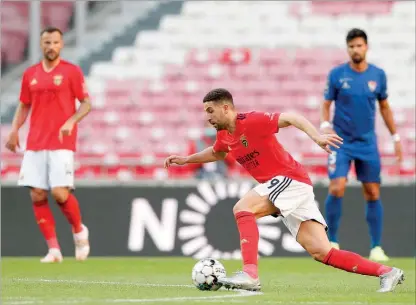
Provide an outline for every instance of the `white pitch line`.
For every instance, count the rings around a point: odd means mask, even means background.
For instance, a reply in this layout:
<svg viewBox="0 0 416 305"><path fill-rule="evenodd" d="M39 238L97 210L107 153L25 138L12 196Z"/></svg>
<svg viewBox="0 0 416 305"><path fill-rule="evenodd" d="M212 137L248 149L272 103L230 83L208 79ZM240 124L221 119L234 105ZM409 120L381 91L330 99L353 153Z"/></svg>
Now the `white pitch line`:
<svg viewBox="0 0 416 305"><path fill-rule="evenodd" d="M254 296L264 294L260 292L238 291L236 290L237 294L227 295L202 296L200 297L197 296L193 297L179 297L169 298L147 299L123 299L105 300L105 302L110 303L141 303L164 302L174 302L193 301L212 300L214 299L219 300L233 298L237 298Z"/></svg>
<svg viewBox="0 0 416 305"><path fill-rule="evenodd" d="M36 304L36 301L4 301L6 302L2 304L11 305L21 305Z"/></svg>
<svg viewBox="0 0 416 305"><path fill-rule="evenodd" d="M202 296L178 297L171 298L171 297L151 299L111 299L101 300L101 302L110 303L142 303L165 302L180 302L191 301L214 300L212 299L219 300L233 298L249 297L264 294L261 292L253 292L241 290L234 290L236 293L225 295ZM27 282L48 283L57 284L61 283L90 284L113 285L124 285L148 287L175 287L196 288L192 285L174 284L164 284L142 283L125 282L105 281L89 281L77 280L45 279L16 278L12 278L11 281ZM33 301L20 301L14 302L12 301L7 304L14 305L33 304ZM69 300L58 303L62 304L70 304Z"/></svg>
<svg viewBox="0 0 416 305"><path fill-rule="evenodd" d="M39 283L48 283L57 284L61 283L76 284L87 284L110 285L121 285L131 286L154 287L172 287L191 288L195 288L195 285L173 284L165 284L143 283L128 282L108 281L93 281L73 280L51 279L40 279L20 278L11 278L10 281L26 282Z"/></svg>
<svg viewBox="0 0 416 305"><path fill-rule="evenodd" d="M35 298L26 298L20 297L20 301L15 297L6 297L5 305L18 305L41 304L47 303L48 304L80 304L93 301L96 302L98 301L102 303L150 303L157 302L159 303L195 301L200 301L220 303L232 303L236 304L240 303L261 304L274 304L297 305L369 305L372 303L366 302L354 301L350 302L346 301L337 301L333 302L323 301L269 301L259 300L247 301L235 299L236 298L247 297L264 294L260 292L252 292L241 290L234 290L238 294L226 295L221 296L221 295L197 297L196 296L188 297L163 298L153 299L104 299L104 300L89 298L58 300L42 300ZM413 303L388 303L377 303L381 305L410 305Z"/></svg>

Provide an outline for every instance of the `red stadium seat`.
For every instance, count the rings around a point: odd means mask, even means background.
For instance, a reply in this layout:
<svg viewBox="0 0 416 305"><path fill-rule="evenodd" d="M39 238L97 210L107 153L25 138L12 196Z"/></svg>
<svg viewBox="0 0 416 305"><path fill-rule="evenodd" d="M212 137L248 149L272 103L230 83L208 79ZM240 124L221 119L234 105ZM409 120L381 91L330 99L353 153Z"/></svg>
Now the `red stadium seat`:
<svg viewBox="0 0 416 305"><path fill-rule="evenodd" d="M4 52L7 63L18 64L24 59L25 49L28 44L29 20L29 1L3 1L1 9L1 18L2 22L1 33L2 39L1 50ZM41 18L42 26L54 26L58 27L64 32L68 30L69 22L73 12L73 1L41 1Z"/></svg>
<svg viewBox="0 0 416 305"><path fill-rule="evenodd" d="M77 178L108 177L124 180L142 178L159 179L163 177L178 178L192 178L194 169L190 167L176 167L167 173L162 168L163 159L170 154L188 154L191 139L199 136L208 118L203 111L202 99L209 90L219 87L227 88L232 92L236 104L241 111L265 111L272 112L295 111L304 115L317 127L320 120L319 108L328 72L335 65L347 60L344 39L338 35L323 37L329 43L322 45L314 40L318 38L308 31L295 35L302 24L301 19L305 17L331 19L334 25L333 32L341 31L340 23L360 17L372 20L380 14L391 15L392 1L313 1L289 4L288 12L296 15L285 16L284 21L264 18L264 29L257 33L251 28L232 20L218 37L204 36L194 40L200 46L204 40L213 41L231 37L235 46L225 44L218 48L204 47L193 49L186 35L178 36L180 50L189 45L181 65L174 61L162 65L163 75L156 80L152 78L109 79L103 83L103 106L95 109L82 124L77 155L78 167L76 173ZM383 175L397 177L414 177L416 152L414 104L408 109L395 104L399 97L392 102L393 111L402 137L406 163L401 167L395 165L391 137L378 114L377 127L380 149L383 156ZM4 2L1 14L3 26L1 30L3 37L2 51L7 60L17 62L22 59L27 37L28 6L20 1L12 2ZM311 175L321 178L326 178L327 154L303 133L292 127L283 129L277 135L278 139L295 158L304 163ZM72 12L73 2L54 1L44 4L44 21L56 23L65 28ZM2 150L2 177L18 175L21 156ZM245 170L235 165L230 170L229 176L249 176ZM10 127L2 126L0 143L4 146ZM414 63L414 49L407 59L409 66ZM255 46L248 47L248 40L255 38ZM273 40L274 36L285 37L287 41ZM409 90L414 87L410 82L402 87ZM332 43L339 38L340 44ZM325 36L328 29L322 29Z"/></svg>

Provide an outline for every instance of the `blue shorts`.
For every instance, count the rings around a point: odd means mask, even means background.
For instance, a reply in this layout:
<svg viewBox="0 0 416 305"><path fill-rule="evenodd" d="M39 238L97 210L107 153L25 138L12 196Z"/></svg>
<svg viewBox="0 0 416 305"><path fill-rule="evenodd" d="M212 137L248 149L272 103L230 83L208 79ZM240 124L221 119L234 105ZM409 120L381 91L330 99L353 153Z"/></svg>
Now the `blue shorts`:
<svg viewBox="0 0 416 305"><path fill-rule="evenodd" d="M365 154L351 152L350 150L346 151L345 149L339 148L341 149L334 150L333 154L329 155L328 160L328 175L331 180L342 177L348 177L348 173L350 169L351 162L354 161L357 178L360 181L364 183L381 183L381 176L380 178L381 171L381 165L380 156L378 150L374 150Z"/></svg>

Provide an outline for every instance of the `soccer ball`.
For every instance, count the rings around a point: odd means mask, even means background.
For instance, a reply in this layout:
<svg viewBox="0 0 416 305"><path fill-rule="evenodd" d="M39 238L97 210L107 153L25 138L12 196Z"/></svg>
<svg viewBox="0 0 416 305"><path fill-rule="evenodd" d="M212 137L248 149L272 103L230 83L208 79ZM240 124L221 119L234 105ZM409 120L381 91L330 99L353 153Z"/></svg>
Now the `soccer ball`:
<svg viewBox="0 0 416 305"><path fill-rule="evenodd" d="M195 286L200 290L207 290L214 291L218 290L222 285L218 283L218 279L226 276L226 271L223 265L218 261L214 259L210 258L206 258L201 260L197 262L193 268L192 273L192 279Z"/></svg>

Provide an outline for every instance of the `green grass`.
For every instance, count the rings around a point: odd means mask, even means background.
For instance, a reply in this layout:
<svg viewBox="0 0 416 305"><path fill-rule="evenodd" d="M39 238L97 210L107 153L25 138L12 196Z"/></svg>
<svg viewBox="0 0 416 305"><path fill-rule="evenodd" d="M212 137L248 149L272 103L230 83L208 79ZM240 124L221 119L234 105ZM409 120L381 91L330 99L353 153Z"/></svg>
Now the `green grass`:
<svg viewBox="0 0 416 305"><path fill-rule="evenodd" d="M38 304L47 305L70 304L96 305L100 304L166 304L170 303L192 305L223 303L228 304L279 304L290 305L294 304L315 305L323 304L328 305L401 304L415 304L415 259L395 259L389 263L404 269L406 278L404 284L399 286L394 293L383 294L375 293L379 285L379 279L351 274L322 265L308 258L262 258L260 262L260 273L263 287L261 296L222 289L216 292L202 292L191 286L191 269L196 261L188 258L92 258L82 263L67 258L62 264L46 265L40 264L38 258L3 258L2 263L1 303L5 305L31 305ZM238 270L242 263L238 261L223 261L228 273Z"/></svg>

